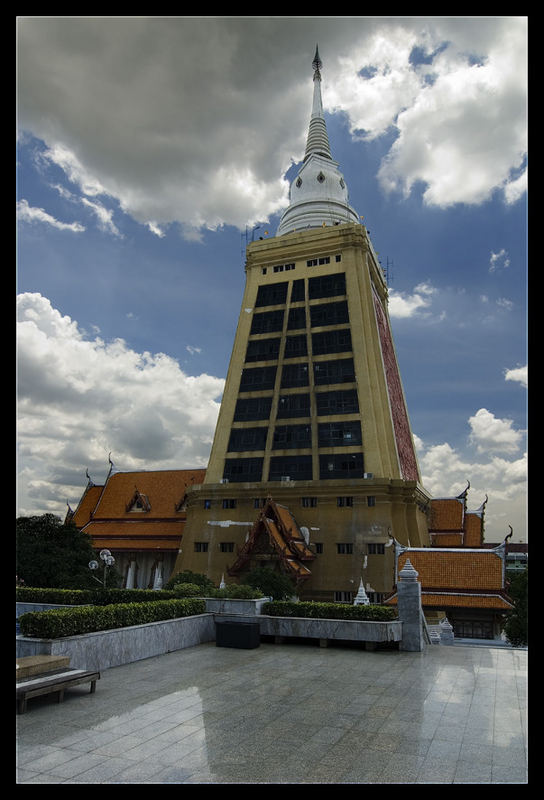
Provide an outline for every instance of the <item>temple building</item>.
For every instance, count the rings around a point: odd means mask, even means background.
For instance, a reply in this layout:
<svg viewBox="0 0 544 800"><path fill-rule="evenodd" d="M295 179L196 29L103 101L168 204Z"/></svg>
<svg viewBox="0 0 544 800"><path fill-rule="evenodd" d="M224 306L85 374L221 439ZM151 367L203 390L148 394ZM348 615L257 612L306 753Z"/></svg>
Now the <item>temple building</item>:
<svg viewBox="0 0 544 800"><path fill-rule="evenodd" d="M122 578L124 588L161 588L172 574L186 523L186 495L192 485L201 482L205 474L204 469L126 472L116 471L112 466L104 484L96 486L90 478L75 511L69 508L65 521L74 523L79 529L89 534L95 550L110 549L115 559L115 565Z"/></svg>
<svg viewBox="0 0 544 800"><path fill-rule="evenodd" d="M405 545L428 547L431 543L428 527L431 497L422 485L388 315L388 295L385 277L368 233L349 201L347 183L332 155L321 100L321 61L317 49L313 65L313 100L304 161L290 188L290 199L275 236L249 243L246 253L246 284L216 431L205 479L187 493L187 520L176 570L201 571L217 582L224 573L242 581L239 555L248 550L246 539L263 507L286 508L303 533L306 549L315 556L305 562L305 578L297 584L302 597L319 600L349 600L358 591L364 559L369 596L378 601L391 590L394 571L394 548L390 548L391 536Z"/></svg>
<svg viewBox="0 0 544 800"><path fill-rule="evenodd" d="M103 487L89 483L76 510L68 517L91 535L94 547L111 549L128 587L161 587L172 574L186 570L207 575L218 586L222 580L243 583L246 571L262 565L285 572L293 580L293 593L306 601L396 603L396 578L407 557L420 576L424 611L430 621L447 616L457 635L497 637L502 617L513 607L505 591L506 541L492 546L484 545L484 515L487 498L476 511L467 509L468 486L458 497L432 498L422 484L390 326L387 282L366 228L350 204L346 182L332 156L321 100L321 62L317 48L313 64L313 101L304 160L291 185L289 202L275 236L248 243L245 266L246 282L227 378L207 469L120 473L111 471Z"/></svg>

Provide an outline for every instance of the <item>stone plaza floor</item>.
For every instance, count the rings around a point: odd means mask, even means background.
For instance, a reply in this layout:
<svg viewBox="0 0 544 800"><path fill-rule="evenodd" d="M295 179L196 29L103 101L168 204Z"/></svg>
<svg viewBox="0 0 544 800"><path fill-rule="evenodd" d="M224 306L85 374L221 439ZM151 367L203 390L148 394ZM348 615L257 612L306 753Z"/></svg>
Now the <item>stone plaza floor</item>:
<svg viewBox="0 0 544 800"><path fill-rule="evenodd" d="M29 700L27 712L17 717L17 784L254 784L388 783L407 784L527 784L526 692L527 650L481 646L427 646L424 652L373 651L337 646L322 648L314 644L263 644L252 650L223 648L211 643L105 670L92 695L87 685L67 691L61 704L52 697Z"/></svg>

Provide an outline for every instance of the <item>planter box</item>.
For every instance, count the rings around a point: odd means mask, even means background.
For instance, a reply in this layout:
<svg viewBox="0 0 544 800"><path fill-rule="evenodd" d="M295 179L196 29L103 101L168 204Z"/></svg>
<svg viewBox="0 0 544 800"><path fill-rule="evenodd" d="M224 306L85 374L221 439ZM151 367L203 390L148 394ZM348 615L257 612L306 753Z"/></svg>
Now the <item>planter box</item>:
<svg viewBox="0 0 544 800"><path fill-rule="evenodd" d="M216 628L216 646L221 647L229 647L243 649L254 649L260 646L260 629L259 622L216 620L215 624Z"/></svg>
<svg viewBox="0 0 544 800"><path fill-rule="evenodd" d="M267 597L256 599L233 599L211 598L205 598L207 612L217 614L224 614L250 616L256 616L261 614L262 607L265 603L270 602L271 598Z"/></svg>
<svg viewBox="0 0 544 800"><path fill-rule="evenodd" d="M16 657L22 657L36 655L60 655L69 656L71 668L94 670L102 670L208 642L213 642L215 638L214 619L210 613L171 620L160 621L147 624L55 639L40 639L20 636L16 637Z"/></svg>
<svg viewBox="0 0 544 800"><path fill-rule="evenodd" d="M260 616L260 627L261 635L280 637L313 638L323 641L330 640L358 641L373 644L388 642L400 642L402 638L402 622L397 620L382 622L374 621L347 620Z"/></svg>

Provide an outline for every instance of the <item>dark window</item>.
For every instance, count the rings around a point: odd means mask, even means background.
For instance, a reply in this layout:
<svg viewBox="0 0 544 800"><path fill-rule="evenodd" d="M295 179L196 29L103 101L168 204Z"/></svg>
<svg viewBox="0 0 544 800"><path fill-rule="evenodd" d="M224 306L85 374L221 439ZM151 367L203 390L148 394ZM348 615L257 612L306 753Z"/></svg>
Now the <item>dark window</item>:
<svg viewBox="0 0 544 800"><path fill-rule="evenodd" d="M368 496L367 499L367 506L370 507L374 507L376 504L376 500L375 496Z"/></svg>
<svg viewBox="0 0 544 800"><path fill-rule="evenodd" d="M248 368L243 370L240 386L240 392L273 389L276 375L276 366L264 367Z"/></svg>
<svg viewBox="0 0 544 800"><path fill-rule="evenodd" d="M254 314L250 331L250 335L281 331L283 327L284 310L274 310L276 311L263 312Z"/></svg>
<svg viewBox="0 0 544 800"><path fill-rule="evenodd" d="M223 499L222 504L222 508L225 509L232 509L236 508L237 504L237 503L236 499Z"/></svg>
<svg viewBox="0 0 544 800"><path fill-rule="evenodd" d="M352 445L362 445L361 426L359 421L349 421L347 422L321 423L318 426L318 447L328 447Z"/></svg>
<svg viewBox="0 0 544 800"><path fill-rule="evenodd" d="M264 506L266 502L266 498L254 498L253 505L254 508L256 509L264 507Z"/></svg>
<svg viewBox="0 0 544 800"><path fill-rule="evenodd" d="M338 352L343 352L352 350L352 342L350 328L335 330L313 333L312 336L312 347L314 355L326 354Z"/></svg>
<svg viewBox="0 0 544 800"><path fill-rule="evenodd" d="M278 305L286 302L288 282L282 282L265 285L261 285L258 290L255 306L258 307L273 305Z"/></svg>
<svg viewBox="0 0 544 800"><path fill-rule="evenodd" d="M277 417L282 419L300 417L306 417L310 416L310 398L309 394L292 394L290 395L283 395L279 397L278 404Z"/></svg>
<svg viewBox="0 0 544 800"><path fill-rule="evenodd" d="M220 545L220 551L224 553L230 553L234 552L234 542L221 542Z"/></svg>
<svg viewBox="0 0 544 800"><path fill-rule="evenodd" d="M315 299L342 295L346 294L345 273L332 274L334 275L312 277L309 280L309 299Z"/></svg>
<svg viewBox="0 0 544 800"><path fill-rule="evenodd" d="M286 425L276 426L273 439L273 449L298 449L311 447L311 427L308 423L307 425Z"/></svg>
<svg viewBox="0 0 544 800"><path fill-rule="evenodd" d="M305 294L304 279L299 279L294 281L293 281L291 293L291 302L296 302L305 300Z"/></svg>
<svg viewBox="0 0 544 800"><path fill-rule="evenodd" d="M237 400L234 416L234 421L249 421L264 420L269 418L271 409L272 397L252 398L241 398Z"/></svg>
<svg viewBox="0 0 544 800"><path fill-rule="evenodd" d="M293 358L307 355L307 343L306 334L294 336L287 336L285 346L284 358Z"/></svg>
<svg viewBox="0 0 544 800"><path fill-rule="evenodd" d="M309 372L307 364L288 364L283 366L282 372L281 387L284 388L305 386L309 386Z"/></svg>
<svg viewBox="0 0 544 800"><path fill-rule="evenodd" d="M315 550L316 554L322 554L323 552L323 543L315 543Z"/></svg>
<svg viewBox="0 0 544 800"><path fill-rule="evenodd" d="M271 360L279 358L278 357L281 338L274 338L272 339L267 339L253 340L248 342L245 360L246 362Z"/></svg>
<svg viewBox="0 0 544 800"><path fill-rule="evenodd" d="M355 413L359 411L357 392L354 388L336 391L316 393L317 416L349 413Z"/></svg>
<svg viewBox="0 0 544 800"><path fill-rule="evenodd" d="M355 376L353 359L349 358L314 363L314 381L316 385L325 385L329 384L355 382Z"/></svg>
<svg viewBox="0 0 544 800"><path fill-rule="evenodd" d="M337 497L337 506L340 507L353 507L353 497L351 496L343 496L341 497Z"/></svg>
<svg viewBox="0 0 544 800"><path fill-rule="evenodd" d="M302 497L301 499L301 503L303 507L317 507L318 502L317 497Z"/></svg>
<svg viewBox="0 0 544 800"><path fill-rule="evenodd" d="M364 470L363 455L361 452L353 455L346 454L324 455L319 455L320 471L320 479L324 480L328 479L351 478L362 478Z"/></svg>
<svg viewBox="0 0 544 800"><path fill-rule="evenodd" d="M288 477L292 480L312 480L312 455L305 456L287 456L271 457L270 466L269 481L280 481L282 477Z"/></svg>
<svg viewBox="0 0 544 800"><path fill-rule="evenodd" d="M337 553L340 554L352 554L353 552L353 544L351 543L337 543Z"/></svg>
<svg viewBox="0 0 544 800"><path fill-rule="evenodd" d="M306 327L306 311L304 307L295 307L290 309L288 319L288 330L298 329Z"/></svg>
<svg viewBox="0 0 544 800"><path fill-rule="evenodd" d="M242 451L261 450L265 449L267 433L267 428L263 427L257 427L253 428L249 428L233 429L231 432L228 447L228 452Z"/></svg>
<svg viewBox="0 0 544 800"><path fill-rule="evenodd" d="M232 482L254 482L261 481L263 458L241 458L239 459L227 459L225 462L223 477Z"/></svg>
<svg viewBox="0 0 544 800"><path fill-rule="evenodd" d="M353 593L349 591L334 591L334 601L340 603L346 603L351 604L353 601Z"/></svg>
<svg viewBox="0 0 544 800"><path fill-rule="evenodd" d="M211 507L211 499L205 499L204 502L204 508L206 509L210 509Z"/></svg>
<svg viewBox="0 0 544 800"><path fill-rule="evenodd" d="M376 554L385 555L385 545L382 543L368 543L368 554Z"/></svg>
<svg viewBox="0 0 544 800"><path fill-rule="evenodd" d="M311 327L323 326L341 324L349 322L349 318L347 301L342 301L338 302L315 305L310 307Z"/></svg>
<svg viewBox="0 0 544 800"><path fill-rule="evenodd" d="M203 553L208 552L208 542L199 542L195 541L194 544L194 551L197 552Z"/></svg>

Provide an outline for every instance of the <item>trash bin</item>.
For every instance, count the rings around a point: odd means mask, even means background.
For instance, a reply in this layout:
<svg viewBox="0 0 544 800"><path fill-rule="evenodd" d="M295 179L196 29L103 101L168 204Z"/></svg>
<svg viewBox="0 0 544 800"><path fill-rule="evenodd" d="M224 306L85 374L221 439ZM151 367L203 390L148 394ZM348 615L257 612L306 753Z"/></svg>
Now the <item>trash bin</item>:
<svg viewBox="0 0 544 800"><path fill-rule="evenodd" d="M216 646L221 647L228 647L244 649L253 649L259 647L260 643L260 628L258 622L253 622L218 620L216 623Z"/></svg>

